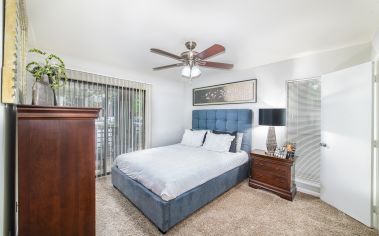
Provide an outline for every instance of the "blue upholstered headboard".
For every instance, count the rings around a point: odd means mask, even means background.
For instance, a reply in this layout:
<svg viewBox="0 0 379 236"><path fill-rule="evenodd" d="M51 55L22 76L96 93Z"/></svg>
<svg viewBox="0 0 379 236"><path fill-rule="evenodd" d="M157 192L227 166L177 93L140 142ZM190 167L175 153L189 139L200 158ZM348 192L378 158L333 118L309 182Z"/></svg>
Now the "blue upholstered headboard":
<svg viewBox="0 0 379 236"><path fill-rule="evenodd" d="M192 129L206 129L222 131L227 131L232 132L236 131L244 133L241 149L249 153L250 153L252 144L251 137L252 126L253 120L253 115L252 110L246 109L214 109L210 110L192 110Z"/></svg>

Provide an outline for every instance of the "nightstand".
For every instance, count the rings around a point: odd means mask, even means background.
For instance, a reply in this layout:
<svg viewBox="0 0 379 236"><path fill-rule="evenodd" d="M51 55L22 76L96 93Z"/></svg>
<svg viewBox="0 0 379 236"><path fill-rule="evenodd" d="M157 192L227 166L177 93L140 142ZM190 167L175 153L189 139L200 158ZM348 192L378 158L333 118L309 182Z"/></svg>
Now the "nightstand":
<svg viewBox="0 0 379 236"><path fill-rule="evenodd" d="M271 156L267 155L264 150L253 150L250 155L251 159L251 166L249 182L249 186L254 188L263 189L271 192L276 194L281 197L286 199L292 201L296 193L296 186L294 180L294 158L284 159L278 158Z"/></svg>

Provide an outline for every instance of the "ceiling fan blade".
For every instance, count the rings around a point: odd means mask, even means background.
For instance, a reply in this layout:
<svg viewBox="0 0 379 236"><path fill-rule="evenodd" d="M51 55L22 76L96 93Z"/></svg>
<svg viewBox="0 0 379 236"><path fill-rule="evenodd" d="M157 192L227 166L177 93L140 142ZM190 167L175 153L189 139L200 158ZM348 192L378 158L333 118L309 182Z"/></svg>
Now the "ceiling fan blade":
<svg viewBox="0 0 379 236"><path fill-rule="evenodd" d="M152 69L155 70L159 70L171 68L176 67L183 66L186 64L184 63L176 63L178 64L174 64L158 67Z"/></svg>
<svg viewBox="0 0 379 236"><path fill-rule="evenodd" d="M165 56L178 60L183 60L183 58L174 54L164 51L159 49L151 48L150 51L157 54Z"/></svg>
<svg viewBox="0 0 379 236"><path fill-rule="evenodd" d="M199 63L200 66L216 68L225 69L232 69L234 65L232 64L222 63L206 61L204 61Z"/></svg>
<svg viewBox="0 0 379 236"><path fill-rule="evenodd" d="M214 45L203 51L197 54L196 57L203 60L211 57L224 52L225 50L225 49L222 45L216 44L215 44Z"/></svg>

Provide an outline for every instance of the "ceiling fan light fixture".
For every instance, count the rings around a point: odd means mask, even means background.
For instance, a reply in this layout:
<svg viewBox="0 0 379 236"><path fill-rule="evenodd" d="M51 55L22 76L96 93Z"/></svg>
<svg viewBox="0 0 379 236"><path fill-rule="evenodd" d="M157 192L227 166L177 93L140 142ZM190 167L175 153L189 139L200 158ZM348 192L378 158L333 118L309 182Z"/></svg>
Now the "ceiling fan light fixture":
<svg viewBox="0 0 379 236"><path fill-rule="evenodd" d="M182 72L181 70L181 74L183 77L190 78L191 76L191 70L190 66L186 65L188 66L183 67Z"/></svg>
<svg viewBox="0 0 379 236"><path fill-rule="evenodd" d="M198 66L193 66L191 70L191 78L196 78L200 76L201 75L201 71Z"/></svg>
<svg viewBox="0 0 379 236"><path fill-rule="evenodd" d="M186 78L196 78L200 76L201 74L201 72L198 66L192 66L192 67L188 65L184 66L181 72L181 75Z"/></svg>

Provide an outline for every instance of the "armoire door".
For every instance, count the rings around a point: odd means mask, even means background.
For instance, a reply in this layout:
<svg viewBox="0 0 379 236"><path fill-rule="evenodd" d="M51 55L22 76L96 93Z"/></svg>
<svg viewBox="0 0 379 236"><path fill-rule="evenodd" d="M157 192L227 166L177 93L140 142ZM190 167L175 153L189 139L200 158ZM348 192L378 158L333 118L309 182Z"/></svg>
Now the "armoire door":
<svg viewBox="0 0 379 236"><path fill-rule="evenodd" d="M52 235L95 235L95 119L97 118L99 109L51 107L17 106L17 175L18 231L19 235L35 236Z"/></svg>

